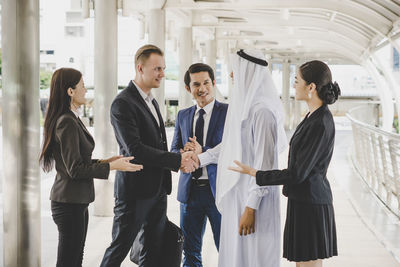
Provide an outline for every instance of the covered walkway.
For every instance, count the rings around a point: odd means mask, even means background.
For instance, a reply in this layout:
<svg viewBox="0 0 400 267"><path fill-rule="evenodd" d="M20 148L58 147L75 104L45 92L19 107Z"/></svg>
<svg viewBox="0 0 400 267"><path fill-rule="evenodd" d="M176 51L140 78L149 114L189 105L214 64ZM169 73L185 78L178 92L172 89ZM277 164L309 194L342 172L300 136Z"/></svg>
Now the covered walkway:
<svg viewBox="0 0 400 267"><path fill-rule="evenodd" d="M342 130L337 130L335 151L328 176L332 185L337 224L339 256L326 261L324 266L331 267L353 267L357 266L372 267L400 267L400 220L387 209L368 188L366 184L352 167L350 163L349 154L352 142L352 134L350 130ZM57 243L57 229L51 218L49 193L54 177L54 172L47 174L42 174L41 198L42 222L42 266L55 266ZM111 239L112 217L103 217L93 216L93 210L89 222L89 229L85 251L84 262L85 267L99 266L104 252ZM218 255L212 239L212 234L208 224L205 236L203 249L204 261L204 267L217 267ZM173 191L169 198L168 216L175 223L179 224L179 205L176 198L178 175L174 173L173 178L174 185ZM284 221L286 206L286 198L282 197L281 207L282 221ZM136 266L127 259L121 267ZM282 258L282 267L294 266ZM168 139L172 140L173 128L168 128ZM286 155L282 154L280 165L285 166Z"/></svg>
<svg viewBox="0 0 400 267"><path fill-rule="evenodd" d="M391 198L395 195L400 208L400 175L397 157L400 153L392 154L390 148L399 147L398 125L400 116L400 77L399 73L400 29L400 0L165 0L68 0L70 7L67 25L61 32L77 27L79 34L83 31L84 20L92 22L94 39L90 44L81 43L93 60L87 63L94 74L94 123L93 134L97 145L93 157L105 158L117 153L116 144L109 120L109 107L118 90L119 38L118 18L122 16L133 19L140 24L139 30L126 29L126 35L140 36L141 42L154 44L166 51L168 45L178 55L179 109L193 104L183 85L183 75L190 63L202 61L219 70L220 77L229 77L229 55L240 49L256 48L263 51L270 64L270 70L279 69L281 97L286 115L285 125L289 132L299 121L306 108L292 98L290 81L296 67L310 59L324 60L331 66L343 64L365 69L375 87L378 105L368 115L378 139L365 135L367 141L381 142L381 155L373 152L380 150L371 146L361 151L372 157L358 157L368 173L368 182L379 174L378 187L387 189ZM51 217L48 197L55 173L44 174L39 171L38 156L40 148L39 79L41 45L39 32L41 17L40 0L2 0L1 5L2 95L2 147L1 230L1 263L6 267L23 267L54 266L56 256L57 232ZM338 128L334 157L329 174L333 189L336 209L340 256L327 261L325 266L400 266L400 220L384 206L353 168L352 153L353 140L352 131ZM113 202L113 177L106 181L96 181L96 200L91 206L91 217L84 258L84 267L98 266L110 238ZM216 267L217 254L208 231L203 249L205 266ZM174 190L170 197L168 214L171 220L178 224L179 212L176 194L177 174L174 174ZM154 92L164 118L169 117L164 84ZM349 109L343 104L354 105L342 97L332 108L342 115ZM379 163L388 156L393 159L390 174ZM388 132L394 138L378 136L383 131ZM216 98L229 102L221 93L217 93ZM285 214L285 199L282 200L282 214ZM64 60L57 68L69 66ZM371 103L370 97L364 97L361 101ZM232 84L226 81L228 94ZM172 129L168 129L171 142ZM43 34L60 34L50 31ZM90 72L82 67L84 74ZM391 141L389 146L383 141ZM132 265L127 261L124 266Z"/></svg>

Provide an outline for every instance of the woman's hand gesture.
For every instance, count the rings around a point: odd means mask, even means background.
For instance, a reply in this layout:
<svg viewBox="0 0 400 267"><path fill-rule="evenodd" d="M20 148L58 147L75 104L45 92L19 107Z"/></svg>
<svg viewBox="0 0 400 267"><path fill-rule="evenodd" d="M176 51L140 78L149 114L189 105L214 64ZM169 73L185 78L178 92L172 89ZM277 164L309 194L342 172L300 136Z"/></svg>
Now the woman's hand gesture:
<svg viewBox="0 0 400 267"><path fill-rule="evenodd" d="M120 158L124 158L123 157L122 155L116 155L118 156L114 156L106 159L99 160L100 163L109 163L116 160Z"/></svg>
<svg viewBox="0 0 400 267"><path fill-rule="evenodd" d="M239 167L231 167L233 166L228 167L228 169L234 171L238 172L252 176L256 177L256 174L257 170L236 160L233 162Z"/></svg>
<svg viewBox="0 0 400 267"><path fill-rule="evenodd" d="M110 170L128 171L131 172L139 171L143 169L143 165L133 164L129 162L135 158L133 156L129 157L124 157L120 156L120 157L110 162L109 161L110 166Z"/></svg>

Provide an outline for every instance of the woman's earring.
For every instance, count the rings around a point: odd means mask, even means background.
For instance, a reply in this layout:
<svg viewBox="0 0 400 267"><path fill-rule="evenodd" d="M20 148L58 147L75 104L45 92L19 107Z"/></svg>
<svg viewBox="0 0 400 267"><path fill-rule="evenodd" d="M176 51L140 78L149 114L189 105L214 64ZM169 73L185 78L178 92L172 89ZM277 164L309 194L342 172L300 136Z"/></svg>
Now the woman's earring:
<svg viewBox="0 0 400 267"><path fill-rule="evenodd" d="M311 92L308 92L308 98L311 99L312 97Z"/></svg>

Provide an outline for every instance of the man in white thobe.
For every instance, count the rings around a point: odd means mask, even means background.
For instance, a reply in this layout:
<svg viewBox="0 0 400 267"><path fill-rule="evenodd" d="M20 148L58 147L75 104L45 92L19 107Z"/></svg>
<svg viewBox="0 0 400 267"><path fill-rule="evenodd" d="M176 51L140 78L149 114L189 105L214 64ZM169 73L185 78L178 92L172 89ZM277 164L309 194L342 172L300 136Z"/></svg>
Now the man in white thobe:
<svg viewBox="0 0 400 267"><path fill-rule="evenodd" d="M238 157L244 163L259 169L265 170L278 168L278 155L287 147L287 141L283 126L283 109L270 75L263 54L259 51L240 51L232 57L233 69L234 88L229 105L223 138L221 145L198 155L201 166L218 161L216 204L222 216L219 256L219 267L280 267L280 259L281 238L280 229L280 195L278 186L267 186L261 187L256 184L255 179L241 179L243 175L227 170Z"/></svg>

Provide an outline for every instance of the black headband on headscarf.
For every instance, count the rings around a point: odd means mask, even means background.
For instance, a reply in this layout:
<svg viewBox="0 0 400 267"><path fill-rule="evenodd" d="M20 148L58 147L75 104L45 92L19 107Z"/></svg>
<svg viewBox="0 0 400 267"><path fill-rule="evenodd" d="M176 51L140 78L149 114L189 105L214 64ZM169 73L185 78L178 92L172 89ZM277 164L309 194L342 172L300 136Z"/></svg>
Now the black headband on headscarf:
<svg viewBox="0 0 400 267"><path fill-rule="evenodd" d="M262 66L268 66L268 62L265 60L260 59L249 55L245 53L243 49L241 49L237 52L237 56L238 55L243 58L249 61Z"/></svg>

